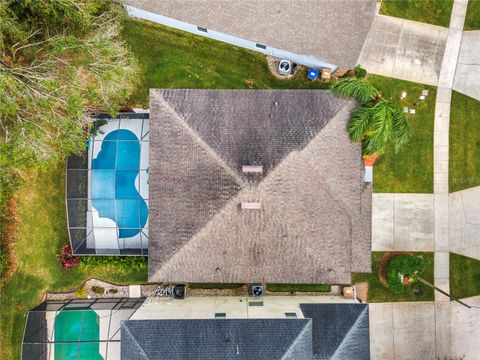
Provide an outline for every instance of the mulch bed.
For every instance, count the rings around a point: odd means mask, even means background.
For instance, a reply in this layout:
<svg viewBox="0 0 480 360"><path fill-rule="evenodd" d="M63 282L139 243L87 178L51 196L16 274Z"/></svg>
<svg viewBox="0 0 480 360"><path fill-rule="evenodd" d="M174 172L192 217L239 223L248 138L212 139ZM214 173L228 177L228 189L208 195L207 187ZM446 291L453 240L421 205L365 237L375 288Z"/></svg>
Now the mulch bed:
<svg viewBox="0 0 480 360"><path fill-rule="evenodd" d="M380 262L379 267L379 278L382 285L386 288L388 288L388 284L386 272L387 267L390 260L395 257L399 255L409 255L412 253L410 252L403 252L397 251L399 252L386 252L383 256Z"/></svg>

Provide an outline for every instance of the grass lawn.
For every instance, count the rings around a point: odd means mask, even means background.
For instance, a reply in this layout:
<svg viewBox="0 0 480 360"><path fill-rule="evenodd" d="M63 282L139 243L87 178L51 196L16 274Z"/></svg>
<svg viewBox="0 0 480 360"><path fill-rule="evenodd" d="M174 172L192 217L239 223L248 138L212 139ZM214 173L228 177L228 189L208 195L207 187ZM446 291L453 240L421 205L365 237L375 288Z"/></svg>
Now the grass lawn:
<svg viewBox="0 0 480 360"><path fill-rule="evenodd" d="M464 30L479 30L480 28L480 0L469 0L468 3L466 17L464 26Z"/></svg>
<svg viewBox="0 0 480 360"><path fill-rule="evenodd" d="M324 284L267 284L267 290L273 292L331 292L331 286Z"/></svg>
<svg viewBox="0 0 480 360"><path fill-rule="evenodd" d="M452 95L451 114L449 137L449 191L452 192L480 185L480 106L480 102L463 94L454 91Z"/></svg>
<svg viewBox="0 0 480 360"><path fill-rule="evenodd" d="M422 22L448 27L450 20L454 0L382 0L382 4L380 9L380 13L386 15Z"/></svg>
<svg viewBox="0 0 480 360"><path fill-rule="evenodd" d="M475 259L453 253L450 253L450 291L452 296L458 299L479 295L480 295L480 260Z"/></svg>
<svg viewBox="0 0 480 360"><path fill-rule="evenodd" d="M245 284L231 283L191 283L187 286L191 289L236 289L241 287Z"/></svg>
<svg viewBox="0 0 480 360"><path fill-rule="evenodd" d="M124 38L139 61L143 71L142 79L130 100L130 105L143 106L148 107L148 96L150 88L205 88L228 89L279 89L312 88L326 88L330 85L318 81L312 82L306 78L306 70L299 71L293 79L287 80L278 79L272 76L268 69L265 56L259 53L185 32L159 25L137 20L126 20L124 30Z"/></svg>
<svg viewBox="0 0 480 360"><path fill-rule="evenodd" d="M5 282L1 289L0 326L1 339L0 359L19 359L26 312L41 302L44 291L49 290L59 291L75 289L90 277L96 277L119 284L147 282L147 267L137 270L128 271L121 267L107 264L85 268L81 266L68 271L61 268L55 257L61 246L68 241L66 221L65 197L65 164L62 160L57 166L50 168L48 172L44 173L32 171L27 176L25 183L19 191L19 211L20 229L15 248L18 267L14 275Z"/></svg>
<svg viewBox="0 0 480 360"><path fill-rule="evenodd" d="M370 81L382 94L385 98L390 100L402 109L407 106L416 110L416 115L407 114L412 130L412 137L408 145L397 153L392 149L381 155L375 164L374 171L374 192L426 193L433 193L433 135L436 87L374 75L369 75ZM426 100L418 100L423 89L428 89L430 93ZM400 99L402 91L407 91L406 99Z"/></svg>
<svg viewBox="0 0 480 360"><path fill-rule="evenodd" d="M403 295L398 295L391 292L381 284L378 276L380 261L385 252L372 252L372 273L356 273L352 274L352 283L368 282L368 302L391 302L414 301L434 301L434 290L426 285L417 281L417 282L408 287ZM434 256L433 252L425 252L423 253L412 253L416 255L422 254L424 259L425 269L421 277L433 284L434 280ZM412 292L414 288L421 289L417 295Z"/></svg>

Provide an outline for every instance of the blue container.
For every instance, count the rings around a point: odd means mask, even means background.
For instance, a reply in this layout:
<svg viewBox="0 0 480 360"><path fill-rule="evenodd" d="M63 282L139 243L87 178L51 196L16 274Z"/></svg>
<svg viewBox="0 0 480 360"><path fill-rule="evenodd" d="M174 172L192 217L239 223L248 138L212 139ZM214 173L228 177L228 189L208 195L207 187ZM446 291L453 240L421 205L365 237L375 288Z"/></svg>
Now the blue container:
<svg viewBox="0 0 480 360"><path fill-rule="evenodd" d="M311 68L310 70L309 68L308 74L308 78L313 81L314 80L316 80L318 76L319 72L317 69Z"/></svg>

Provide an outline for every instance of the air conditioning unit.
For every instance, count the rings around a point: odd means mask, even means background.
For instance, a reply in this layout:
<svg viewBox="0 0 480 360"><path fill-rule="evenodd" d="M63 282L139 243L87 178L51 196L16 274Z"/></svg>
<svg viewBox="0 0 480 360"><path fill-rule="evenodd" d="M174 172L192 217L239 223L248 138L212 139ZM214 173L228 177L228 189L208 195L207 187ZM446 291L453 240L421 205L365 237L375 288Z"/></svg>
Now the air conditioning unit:
<svg viewBox="0 0 480 360"><path fill-rule="evenodd" d="M252 283L250 289L249 294L253 296L258 297L263 295L263 285L260 283Z"/></svg>

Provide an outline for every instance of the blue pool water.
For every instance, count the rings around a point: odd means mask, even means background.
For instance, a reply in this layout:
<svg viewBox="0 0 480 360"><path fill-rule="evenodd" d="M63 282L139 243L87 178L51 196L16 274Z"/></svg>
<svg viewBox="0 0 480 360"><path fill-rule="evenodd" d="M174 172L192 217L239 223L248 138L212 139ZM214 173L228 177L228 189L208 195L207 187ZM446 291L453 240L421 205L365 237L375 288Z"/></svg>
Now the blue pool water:
<svg viewBox="0 0 480 360"><path fill-rule="evenodd" d="M136 135L129 130L121 129L110 132L104 139L96 159L92 160L91 192L93 206L98 212L100 217L109 218L116 222L119 229L119 238L127 238L137 235L145 225L148 217L148 208L146 202L141 196L135 186L135 180L139 174L140 160L140 142Z"/></svg>

